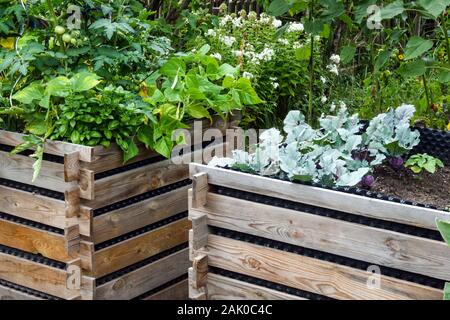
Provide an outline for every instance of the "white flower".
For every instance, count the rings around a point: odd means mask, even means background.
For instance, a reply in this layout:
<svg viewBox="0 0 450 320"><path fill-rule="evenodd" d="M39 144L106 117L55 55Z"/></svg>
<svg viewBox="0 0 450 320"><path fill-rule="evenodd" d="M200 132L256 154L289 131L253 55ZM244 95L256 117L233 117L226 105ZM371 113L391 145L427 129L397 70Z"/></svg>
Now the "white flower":
<svg viewBox="0 0 450 320"><path fill-rule="evenodd" d="M279 88L279 83L275 82L273 82L272 85L274 88L275 89Z"/></svg>
<svg viewBox="0 0 450 320"><path fill-rule="evenodd" d="M327 66L327 68L329 71L330 72L336 75L340 75L339 74L338 66L335 64L331 64Z"/></svg>
<svg viewBox="0 0 450 320"><path fill-rule="evenodd" d="M340 56L336 54L333 54L330 58L330 59L334 64L339 65L341 60Z"/></svg>
<svg viewBox="0 0 450 320"><path fill-rule="evenodd" d="M274 18L272 22L272 26L277 29L282 26L282 21L278 19Z"/></svg>
<svg viewBox="0 0 450 320"><path fill-rule="evenodd" d="M234 37L230 36L220 36L219 40L227 46L230 47L236 42L236 39Z"/></svg>
<svg viewBox="0 0 450 320"><path fill-rule="evenodd" d="M347 105L344 103L346 102L340 101L340 108L343 109L347 109Z"/></svg>
<svg viewBox="0 0 450 320"><path fill-rule="evenodd" d="M322 76L321 75L320 80L324 85L326 82L327 81L325 77Z"/></svg>
<svg viewBox="0 0 450 320"><path fill-rule="evenodd" d="M232 24L234 28L240 28L242 25L242 18L240 17L238 18L236 18L232 20Z"/></svg>
<svg viewBox="0 0 450 320"><path fill-rule="evenodd" d="M220 53L216 53L212 55L211 56L220 61L222 60L222 55Z"/></svg>
<svg viewBox="0 0 450 320"><path fill-rule="evenodd" d="M270 23L271 19L266 13L262 13L260 16L260 21L262 24L266 24Z"/></svg>
<svg viewBox="0 0 450 320"><path fill-rule="evenodd" d="M315 41L317 42L321 40L321 37L318 35L317 34L314 38L314 42Z"/></svg>
<svg viewBox="0 0 450 320"><path fill-rule="evenodd" d="M248 72L244 72L243 75L243 77L249 79L253 79L254 77L254 75L253 74Z"/></svg>
<svg viewBox="0 0 450 320"><path fill-rule="evenodd" d="M215 37L217 34L215 30L211 29L209 29L206 34L206 36Z"/></svg>
<svg viewBox="0 0 450 320"><path fill-rule="evenodd" d="M287 46L288 44L289 46L289 42L288 40L284 38L281 38L277 41L280 43Z"/></svg>
<svg viewBox="0 0 450 320"><path fill-rule="evenodd" d="M304 24L295 22L290 24L287 30L287 32L300 32L304 31Z"/></svg>
<svg viewBox="0 0 450 320"><path fill-rule="evenodd" d="M273 49L269 48L266 47L261 53L257 55L257 56L259 60L267 61L271 61L275 53Z"/></svg>
<svg viewBox="0 0 450 320"><path fill-rule="evenodd" d="M326 96L322 96L321 99L321 103L324 104L328 101L327 97Z"/></svg>
<svg viewBox="0 0 450 320"><path fill-rule="evenodd" d="M302 45L301 43L297 41L293 43L293 48L295 49L299 49L303 47L303 43Z"/></svg>
<svg viewBox="0 0 450 320"><path fill-rule="evenodd" d="M244 54L244 52L239 50L237 50L233 52L233 55L237 57L242 57Z"/></svg>
<svg viewBox="0 0 450 320"><path fill-rule="evenodd" d="M221 19L219 24L220 24L221 27L223 27L227 25L227 24L233 20L233 18L229 15L227 15Z"/></svg>

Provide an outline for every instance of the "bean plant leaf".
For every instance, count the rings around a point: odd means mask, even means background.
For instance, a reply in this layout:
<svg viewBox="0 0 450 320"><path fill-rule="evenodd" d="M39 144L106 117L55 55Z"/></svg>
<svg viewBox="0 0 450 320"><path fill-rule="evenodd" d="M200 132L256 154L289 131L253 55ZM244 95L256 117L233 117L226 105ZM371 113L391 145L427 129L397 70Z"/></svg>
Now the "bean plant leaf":
<svg viewBox="0 0 450 320"><path fill-rule="evenodd" d="M93 73L87 72L82 72L74 75L71 80L72 86L72 90L75 92L80 92L87 91L97 86L100 82L100 77Z"/></svg>
<svg viewBox="0 0 450 320"><path fill-rule="evenodd" d="M269 14L274 16L278 16L282 15L286 13L291 9L293 2L294 1L288 0L273 0L269 6L268 8L268 12Z"/></svg>
<svg viewBox="0 0 450 320"><path fill-rule="evenodd" d="M381 18L383 20L394 18L396 16L401 14L405 11L404 4L402 0L398 0L389 4L382 8L380 12Z"/></svg>
<svg viewBox="0 0 450 320"><path fill-rule="evenodd" d="M418 57L422 55L426 52L433 47L434 43L430 40L426 40L418 36L415 36L411 37L406 45L405 54L405 60L410 60Z"/></svg>
<svg viewBox="0 0 450 320"><path fill-rule="evenodd" d="M421 60L416 60L418 61L409 62L404 64L399 68L398 72L404 77L416 77L425 74L426 70L426 66L425 62Z"/></svg>
<svg viewBox="0 0 450 320"><path fill-rule="evenodd" d="M450 0L418 0L417 3L420 6L428 13L434 17L437 18L446 8L446 7L450 5Z"/></svg>
<svg viewBox="0 0 450 320"><path fill-rule="evenodd" d="M21 103L26 104L30 104L34 101L43 99L44 90L41 84L35 82L19 91L13 95L13 99L18 101Z"/></svg>
<svg viewBox="0 0 450 320"><path fill-rule="evenodd" d="M437 74L437 80L441 83L446 83L450 82L450 70L440 70Z"/></svg>
<svg viewBox="0 0 450 320"><path fill-rule="evenodd" d="M437 218L436 222L438 229L446 243L450 246L450 222L438 219Z"/></svg>
<svg viewBox="0 0 450 320"><path fill-rule="evenodd" d="M384 67L384 66L389 60L390 55L391 57L391 51L384 51L380 53L375 60L375 64L374 66L375 72L381 71L379 70Z"/></svg>
<svg viewBox="0 0 450 320"><path fill-rule="evenodd" d="M33 167L33 173L32 182L34 183L38 177L40 173L42 165L43 158L44 152L44 148L42 144L38 146L37 147L35 153L32 154L31 157L36 159L32 167Z"/></svg>
<svg viewBox="0 0 450 320"><path fill-rule="evenodd" d="M52 79L47 83L45 93L51 96L66 97L70 94L71 82L67 77L63 76L62 76L57 77Z"/></svg>
<svg viewBox="0 0 450 320"><path fill-rule="evenodd" d="M352 61L355 55L356 51L356 47L351 45L350 45L342 48L340 55L342 64L346 64Z"/></svg>
<svg viewBox="0 0 450 320"><path fill-rule="evenodd" d="M139 151L139 149L136 144L135 145L134 139L130 139L130 140L128 143L128 147L126 151L124 153L124 164L138 155Z"/></svg>

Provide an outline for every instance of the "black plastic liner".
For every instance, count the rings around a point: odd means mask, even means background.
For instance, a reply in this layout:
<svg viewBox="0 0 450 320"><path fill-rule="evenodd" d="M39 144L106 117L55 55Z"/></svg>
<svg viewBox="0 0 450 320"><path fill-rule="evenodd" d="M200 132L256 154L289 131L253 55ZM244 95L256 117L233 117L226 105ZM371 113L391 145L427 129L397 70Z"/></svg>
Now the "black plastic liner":
<svg viewBox="0 0 450 320"><path fill-rule="evenodd" d="M0 219L15 223L21 224L30 227L53 233L60 235L64 235L64 230L60 229L50 226L37 222L26 219L25 219L2 212L0 212Z"/></svg>
<svg viewBox="0 0 450 320"><path fill-rule="evenodd" d="M98 251L113 245L127 240L138 236L156 229L169 224L176 221L186 218L188 216L188 212L186 211L157 222L131 232L95 245L95 250Z"/></svg>
<svg viewBox="0 0 450 320"><path fill-rule="evenodd" d="M95 209L93 213L94 217L97 217L106 213L126 207L152 198L181 188L189 185L193 182L189 179L180 181L173 184L162 187L139 195L101 208Z"/></svg>
<svg viewBox="0 0 450 320"><path fill-rule="evenodd" d="M188 278L188 274L187 273L170 281L162 285L143 294L135 298L131 299L132 300L141 300L145 299L150 296L157 293L178 283L187 279Z"/></svg>
<svg viewBox="0 0 450 320"><path fill-rule="evenodd" d="M16 248L13 248L0 244L0 253L11 255L16 257L21 258L41 264L51 267L63 270L65 270L67 266L67 264L59 261L44 257L41 255L29 253Z"/></svg>
<svg viewBox="0 0 450 320"><path fill-rule="evenodd" d="M105 178L111 176L124 172L129 171L145 166L160 162L168 159L163 156L157 155L153 157L136 162L124 165L118 168L103 172L95 174L95 180L100 180ZM214 142L214 141L203 142L201 148L205 148ZM191 148L191 152L193 152L197 146L193 145ZM181 155L184 153L182 152L179 154Z"/></svg>
<svg viewBox="0 0 450 320"><path fill-rule="evenodd" d="M328 262L366 271L374 264L354 259L333 254L285 243L265 238L220 228L216 227L210 227L211 232L212 234L227 238L246 242L265 247L292 253ZM445 284L444 280L392 268L379 265L382 275L423 285L443 290Z"/></svg>
<svg viewBox="0 0 450 320"><path fill-rule="evenodd" d="M187 242L172 248L153 256L134 264L129 266L110 274L97 279L96 280L96 287L106 283L114 280L147 265L162 259L168 256L189 247L189 243Z"/></svg>
<svg viewBox="0 0 450 320"><path fill-rule="evenodd" d="M450 132L445 132L443 131L425 128L415 128L420 132L421 136L421 141L419 145L412 150L411 154L422 153L427 153L436 157L442 160L446 165L450 165Z"/></svg>
<svg viewBox="0 0 450 320"><path fill-rule="evenodd" d="M107 171L95 174L95 180L100 180L104 178L118 174L123 172L132 170L148 165L156 163L162 161L167 160L165 157L161 156L156 156L136 162L126 165Z"/></svg>
<svg viewBox="0 0 450 320"><path fill-rule="evenodd" d="M50 162L62 164L64 164L64 157L44 153L43 160ZM10 152L15 149L14 148L14 147L2 144L0 144L0 151L6 152ZM27 156L33 155L34 151L32 150L26 150L18 154L20 155Z"/></svg>
<svg viewBox="0 0 450 320"><path fill-rule="evenodd" d="M249 276L238 273L215 267L209 267L209 272L222 276L244 282L280 292L296 296L310 300L336 300L329 297L314 293L283 285L254 277Z"/></svg>
<svg viewBox="0 0 450 320"><path fill-rule="evenodd" d="M65 198L64 193L53 191L46 189L26 184L6 179L2 178L0 178L0 185L23 191L32 193L36 194L55 199L64 201Z"/></svg>
<svg viewBox="0 0 450 320"><path fill-rule="evenodd" d="M1 279L0 280L0 285L23 293L43 299L48 300L64 300L60 298L40 291L39 291L26 287L17 284Z"/></svg>
<svg viewBox="0 0 450 320"><path fill-rule="evenodd" d="M226 196L277 207L306 213L335 219L368 226L376 228L388 230L396 232L439 241L444 241L438 231L379 219L362 216L310 205L277 198L233 189L221 186L215 186L211 190L211 192Z"/></svg>

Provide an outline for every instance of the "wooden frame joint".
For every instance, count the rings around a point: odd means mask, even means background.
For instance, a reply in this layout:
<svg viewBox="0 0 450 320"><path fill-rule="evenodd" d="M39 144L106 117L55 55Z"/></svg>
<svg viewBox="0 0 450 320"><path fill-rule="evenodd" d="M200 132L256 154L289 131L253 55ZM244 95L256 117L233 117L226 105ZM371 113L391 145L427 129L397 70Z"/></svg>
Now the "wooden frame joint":
<svg viewBox="0 0 450 320"><path fill-rule="evenodd" d="M194 174L192 178L193 182L192 193L192 208L199 208L205 206L207 202L208 184L207 173L197 173L199 174Z"/></svg>

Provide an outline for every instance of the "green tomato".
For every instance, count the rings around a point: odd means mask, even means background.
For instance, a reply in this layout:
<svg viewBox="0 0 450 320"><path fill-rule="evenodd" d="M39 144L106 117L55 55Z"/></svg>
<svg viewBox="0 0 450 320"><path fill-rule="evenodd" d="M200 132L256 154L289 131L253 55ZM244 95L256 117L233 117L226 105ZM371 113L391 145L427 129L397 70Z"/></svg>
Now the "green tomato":
<svg viewBox="0 0 450 320"><path fill-rule="evenodd" d="M54 32L55 30L55 33L59 35L63 35L65 32L65 28L61 26L56 26Z"/></svg>
<svg viewBox="0 0 450 320"><path fill-rule="evenodd" d="M71 42L72 45L77 45L77 40L73 38L72 38L70 42Z"/></svg>
<svg viewBox="0 0 450 320"><path fill-rule="evenodd" d="M78 38L80 35L80 31L76 30L71 32L71 36L74 38Z"/></svg>
<svg viewBox="0 0 450 320"><path fill-rule="evenodd" d="M69 34L65 34L62 36L62 40L66 43L70 43L72 39L72 38Z"/></svg>

